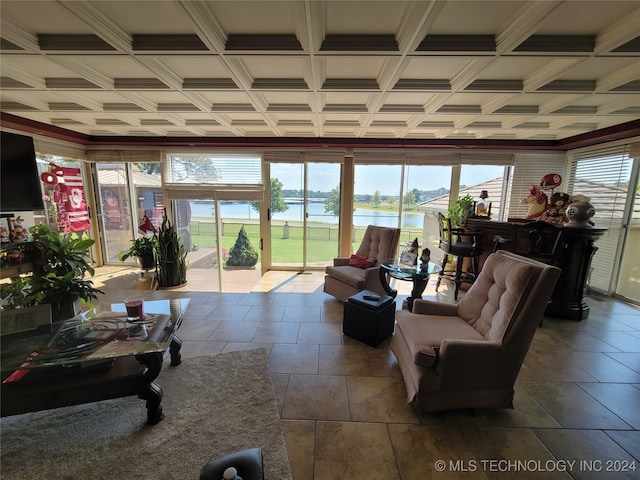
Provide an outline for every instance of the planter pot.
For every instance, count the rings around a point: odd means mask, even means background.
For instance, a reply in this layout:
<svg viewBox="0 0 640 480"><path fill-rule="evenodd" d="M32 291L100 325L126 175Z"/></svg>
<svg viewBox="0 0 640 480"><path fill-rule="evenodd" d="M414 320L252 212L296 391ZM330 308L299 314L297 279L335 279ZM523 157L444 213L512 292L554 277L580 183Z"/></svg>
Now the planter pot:
<svg viewBox="0 0 640 480"><path fill-rule="evenodd" d="M158 285L157 288L159 290L167 290L178 289L183 287L187 285L187 282L181 283L183 284L172 286L162 286Z"/></svg>
<svg viewBox="0 0 640 480"><path fill-rule="evenodd" d="M71 301L67 301L63 300L53 304L51 304L51 317L53 322L63 321L71 318L75 316L81 312L81 306L80 299L76 299Z"/></svg>
<svg viewBox="0 0 640 480"><path fill-rule="evenodd" d="M155 256L151 254L149 255L138 256L138 261L140 265L140 268L146 270L154 269L156 265Z"/></svg>

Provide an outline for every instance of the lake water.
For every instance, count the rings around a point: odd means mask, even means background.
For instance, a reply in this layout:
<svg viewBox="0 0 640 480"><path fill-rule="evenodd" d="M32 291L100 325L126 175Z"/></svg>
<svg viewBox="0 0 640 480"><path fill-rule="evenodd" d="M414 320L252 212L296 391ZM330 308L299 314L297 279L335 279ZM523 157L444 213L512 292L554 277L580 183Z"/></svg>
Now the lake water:
<svg viewBox="0 0 640 480"><path fill-rule="evenodd" d="M391 212L360 209L356 209L353 214L354 226L366 226L370 224L381 226L397 227L397 215ZM259 220L259 213L252 209L251 204L247 203L221 203L220 207L222 219L238 218ZM308 203L309 222L338 223L338 217L324 212L324 203ZM303 204L290 203L287 210L273 215L273 220L302 221ZM214 206L213 202L190 202L192 217L213 217ZM402 226L423 228L423 213L404 213Z"/></svg>

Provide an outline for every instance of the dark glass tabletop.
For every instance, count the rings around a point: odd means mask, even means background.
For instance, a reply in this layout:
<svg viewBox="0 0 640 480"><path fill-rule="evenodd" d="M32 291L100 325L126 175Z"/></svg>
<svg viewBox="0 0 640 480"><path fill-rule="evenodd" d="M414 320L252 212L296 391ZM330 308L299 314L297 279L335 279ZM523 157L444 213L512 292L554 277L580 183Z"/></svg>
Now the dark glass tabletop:
<svg viewBox="0 0 640 480"><path fill-rule="evenodd" d="M440 266L432 262L425 264L419 259L417 260L417 264L413 266L406 265L399 263L398 259L389 259L381 262L381 268L392 277L401 280L412 280L416 278L427 278L432 274L436 274L440 272Z"/></svg>
<svg viewBox="0 0 640 480"><path fill-rule="evenodd" d="M68 366L109 359L165 351L180 323L190 300L188 297L178 299L144 301L145 317L141 320L129 320L123 303L99 305L68 320L51 325L51 331L34 335L25 335L14 338L2 337L1 368L2 372L54 366Z"/></svg>

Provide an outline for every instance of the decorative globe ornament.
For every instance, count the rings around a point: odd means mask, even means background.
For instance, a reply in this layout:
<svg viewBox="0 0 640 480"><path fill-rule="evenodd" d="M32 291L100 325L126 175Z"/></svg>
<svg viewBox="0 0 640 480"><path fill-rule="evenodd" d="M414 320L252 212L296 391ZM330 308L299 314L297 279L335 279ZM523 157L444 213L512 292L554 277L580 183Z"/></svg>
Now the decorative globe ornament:
<svg viewBox="0 0 640 480"><path fill-rule="evenodd" d="M595 215L595 209L586 196L579 195L574 197L575 200L570 203L567 208L565 214L569 221L564 226L571 227L590 227L594 225L590 219Z"/></svg>

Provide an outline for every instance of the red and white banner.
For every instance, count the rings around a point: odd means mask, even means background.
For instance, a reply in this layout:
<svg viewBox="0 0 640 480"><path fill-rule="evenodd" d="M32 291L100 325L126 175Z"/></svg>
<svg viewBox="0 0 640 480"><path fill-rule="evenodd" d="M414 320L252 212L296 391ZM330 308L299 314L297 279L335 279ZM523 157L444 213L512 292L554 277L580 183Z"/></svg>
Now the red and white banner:
<svg viewBox="0 0 640 480"><path fill-rule="evenodd" d="M54 189L54 199L58 206L58 223L62 231L66 233L83 231L90 228L89 214L85 197L80 168L60 167L51 163L51 172L58 177L62 177L63 185L58 182Z"/></svg>

